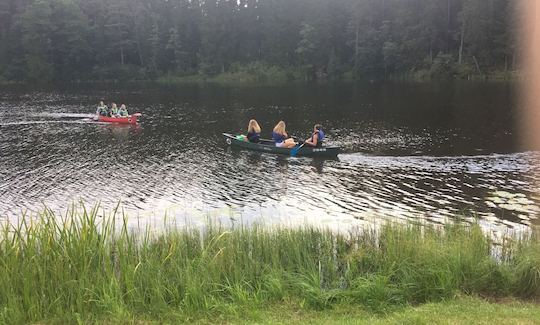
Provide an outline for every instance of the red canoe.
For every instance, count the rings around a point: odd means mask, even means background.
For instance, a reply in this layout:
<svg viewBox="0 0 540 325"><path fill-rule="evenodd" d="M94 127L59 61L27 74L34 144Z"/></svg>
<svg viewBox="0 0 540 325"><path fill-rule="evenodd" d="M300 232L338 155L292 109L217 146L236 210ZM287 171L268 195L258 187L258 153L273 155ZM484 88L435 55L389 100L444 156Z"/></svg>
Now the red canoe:
<svg viewBox="0 0 540 325"><path fill-rule="evenodd" d="M126 124L137 124L138 122L138 118L143 114L139 113L135 113L135 114L125 117L116 117L98 116L98 121L101 122L115 123Z"/></svg>

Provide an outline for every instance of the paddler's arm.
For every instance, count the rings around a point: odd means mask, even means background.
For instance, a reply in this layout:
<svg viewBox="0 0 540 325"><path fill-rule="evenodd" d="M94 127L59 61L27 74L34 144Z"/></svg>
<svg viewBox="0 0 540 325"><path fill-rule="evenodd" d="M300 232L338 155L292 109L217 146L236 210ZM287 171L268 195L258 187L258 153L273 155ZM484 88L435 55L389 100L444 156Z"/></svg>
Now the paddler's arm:
<svg viewBox="0 0 540 325"><path fill-rule="evenodd" d="M318 134L316 133L314 133L312 137L309 139L305 140L305 143L310 146L316 147L318 143ZM313 140L313 141L311 140L312 138Z"/></svg>

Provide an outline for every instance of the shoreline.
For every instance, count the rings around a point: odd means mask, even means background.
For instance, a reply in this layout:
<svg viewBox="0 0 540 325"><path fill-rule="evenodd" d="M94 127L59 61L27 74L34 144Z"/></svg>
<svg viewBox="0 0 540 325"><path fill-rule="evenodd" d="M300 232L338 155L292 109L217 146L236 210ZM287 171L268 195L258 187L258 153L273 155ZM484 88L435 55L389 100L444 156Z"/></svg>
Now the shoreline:
<svg viewBox="0 0 540 325"><path fill-rule="evenodd" d="M225 73L212 76L204 76L199 74L187 75L176 75L172 74L164 75L151 79L95 79L56 81L44 83L39 83L8 81L0 79L0 86L8 86L81 85L87 84L91 85L108 84L153 84L165 86L178 85L214 85L225 86L229 85L234 86L272 86L295 85L330 85L344 83L378 83L391 82L398 83L402 82L407 83L442 83L465 82L477 83L488 82L499 82L518 83L524 80L523 72L517 71L495 71L491 73L480 75L472 75L468 78L420 78L410 74L400 75L387 78L361 78L355 79L346 75L341 78L334 79L308 80L299 77L289 78L282 76L276 78L272 77L267 77L261 78L256 75L232 73Z"/></svg>

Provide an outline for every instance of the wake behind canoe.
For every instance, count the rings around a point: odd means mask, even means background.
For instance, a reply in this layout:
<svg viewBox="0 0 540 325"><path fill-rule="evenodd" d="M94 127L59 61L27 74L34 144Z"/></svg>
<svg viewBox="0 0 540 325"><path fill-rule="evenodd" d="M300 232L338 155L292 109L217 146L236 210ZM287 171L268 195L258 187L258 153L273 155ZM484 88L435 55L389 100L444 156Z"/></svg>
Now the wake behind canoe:
<svg viewBox="0 0 540 325"><path fill-rule="evenodd" d="M292 148L282 148L276 147L274 141L261 139L260 143L253 143L237 139L235 135L223 133L223 135L227 144L236 147L256 151L287 155L291 155ZM298 150L296 156L316 157L335 158L340 152L340 148L335 146L311 147L304 146Z"/></svg>

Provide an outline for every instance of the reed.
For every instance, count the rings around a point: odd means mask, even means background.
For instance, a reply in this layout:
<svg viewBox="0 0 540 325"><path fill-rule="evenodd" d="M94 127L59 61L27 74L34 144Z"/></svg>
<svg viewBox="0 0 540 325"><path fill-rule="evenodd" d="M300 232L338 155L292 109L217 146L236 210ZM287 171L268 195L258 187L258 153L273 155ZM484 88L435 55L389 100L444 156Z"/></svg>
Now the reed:
<svg viewBox="0 0 540 325"><path fill-rule="evenodd" d="M540 245L536 237L510 238L496 245L477 225L449 224L442 228L409 224L402 225L388 224L376 231L367 229L344 235L310 228L297 229L250 227L227 229L214 225L203 229L172 229L156 234L149 229L137 232L129 231L125 222L118 226L110 220L98 217L95 209L58 217L48 211L42 212L37 220L23 218L17 223L4 225L0 236L0 322L11 324L47 320L72 322L105 319L161 319L166 315L187 319L192 315L234 313L237 307L262 308L267 304L294 301L308 308L323 309L339 304L353 304L377 313L405 305L439 301L464 294L500 297L517 296L527 298L540 296Z"/></svg>

